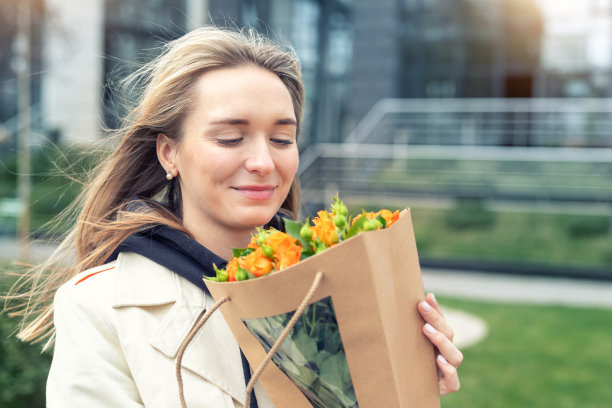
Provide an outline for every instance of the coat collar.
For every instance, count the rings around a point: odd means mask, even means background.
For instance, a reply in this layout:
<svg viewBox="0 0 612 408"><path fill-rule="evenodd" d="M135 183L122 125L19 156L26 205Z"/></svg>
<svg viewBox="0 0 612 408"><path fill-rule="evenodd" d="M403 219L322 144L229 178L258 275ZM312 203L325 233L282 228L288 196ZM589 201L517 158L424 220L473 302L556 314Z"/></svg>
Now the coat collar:
<svg viewBox="0 0 612 408"><path fill-rule="evenodd" d="M117 257L118 274L116 295L113 307L117 308L134 306L139 307L172 304L169 311L149 340L150 345L170 359L175 359L180 346L200 315L215 302L199 288L166 268L140 255L132 253L122 253ZM236 341L220 311L216 311L196 335L185 351L182 362L182 367L202 377L222 389L240 403L244 403L246 389L239 348Z"/></svg>

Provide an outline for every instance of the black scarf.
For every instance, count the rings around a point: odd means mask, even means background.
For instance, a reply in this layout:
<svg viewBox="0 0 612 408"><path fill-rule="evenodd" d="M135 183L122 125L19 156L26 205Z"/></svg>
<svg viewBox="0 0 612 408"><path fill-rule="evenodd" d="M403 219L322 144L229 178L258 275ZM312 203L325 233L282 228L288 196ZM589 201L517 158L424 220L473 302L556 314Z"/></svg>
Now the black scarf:
<svg viewBox="0 0 612 408"><path fill-rule="evenodd" d="M203 280L203 276L216 276L213 266L213 262L218 268L224 268L227 261L212 252L184 233L166 226L157 225L134 234L125 239L105 262L115 261L120 252L131 252L139 254L165 267L186 279L209 294ZM265 227L284 231L284 222L278 213ZM251 377L249 365L241 349L241 355L246 385ZM254 394L249 408L257 408L257 402Z"/></svg>

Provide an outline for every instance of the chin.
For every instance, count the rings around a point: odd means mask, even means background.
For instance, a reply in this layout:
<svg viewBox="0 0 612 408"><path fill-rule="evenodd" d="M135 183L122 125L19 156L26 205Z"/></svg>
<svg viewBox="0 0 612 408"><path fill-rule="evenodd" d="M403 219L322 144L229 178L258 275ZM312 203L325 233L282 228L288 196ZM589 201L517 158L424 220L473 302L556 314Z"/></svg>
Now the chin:
<svg viewBox="0 0 612 408"><path fill-rule="evenodd" d="M274 210L270 210L268 209L264 210L260 209L256 210L254 209L250 211L246 211L242 217L240 217L244 225L250 227L260 227L268 223L274 216L277 213L278 209Z"/></svg>

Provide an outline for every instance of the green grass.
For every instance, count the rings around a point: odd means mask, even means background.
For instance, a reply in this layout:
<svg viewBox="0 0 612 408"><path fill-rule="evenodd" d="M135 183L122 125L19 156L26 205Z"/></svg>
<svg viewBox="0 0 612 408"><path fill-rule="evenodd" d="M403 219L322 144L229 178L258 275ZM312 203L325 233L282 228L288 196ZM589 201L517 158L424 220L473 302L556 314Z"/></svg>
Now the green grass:
<svg viewBox="0 0 612 408"><path fill-rule="evenodd" d="M467 221L464 226L457 226L457 222L451 222L454 212L462 210L445 210L417 208L411 210L420 257L467 259L476 260L548 265L552 266L569 267L609 268L612 264L612 236L607 230L609 218L604 216L498 212L476 212L471 216L474 220L490 217L488 223L475 223L471 226ZM585 227L580 230L580 225L592 225L591 229Z"/></svg>
<svg viewBox="0 0 612 408"><path fill-rule="evenodd" d="M412 207L411 212L420 258L462 260L519 264L554 267L593 268L609 270L612 276L612 236L609 232L610 217L601 215L583 215L490 211L481 203L473 200L460 202L454 208L444 209ZM353 213L358 213L362 207L370 211L384 206L360 206L353 202L349 210Z"/></svg>
<svg viewBox="0 0 612 408"><path fill-rule="evenodd" d="M607 310L546 306L497 304L450 299L440 299L442 305L470 312L484 319L489 326L489 334L483 341L464 350L464 361L459 370L462 387L459 392L442 398L442 408L514 408L518 407L543 408L599 408L608 406L612 400L612 365L610 340L612 336L612 312Z"/></svg>
<svg viewBox="0 0 612 408"><path fill-rule="evenodd" d="M566 195L604 197L610 197L612 190L612 163L502 161L488 160L455 160L421 159L419 160L406 160L400 167L392 162L378 174L376 182L378 186L401 187L408 189L441 190L486 191L490 193L508 193L533 195L535 197L546 197L550 195Z"/></svg>

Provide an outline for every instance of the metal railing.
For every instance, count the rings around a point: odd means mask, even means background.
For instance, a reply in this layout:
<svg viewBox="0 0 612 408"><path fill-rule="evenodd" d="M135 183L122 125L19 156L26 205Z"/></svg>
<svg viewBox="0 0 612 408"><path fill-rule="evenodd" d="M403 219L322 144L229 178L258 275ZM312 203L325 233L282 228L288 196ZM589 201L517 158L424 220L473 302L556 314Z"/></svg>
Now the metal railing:
<svg viewBox="0 0 612 408"><path fill-rule="evenodd" d="M558 147L569 146L592 147L612 147L612 99L589 99L384 99L378 102L345 140L350 143L367 143L373 140L377 143L426 144L539 146Z"/></svg>
<svg viewBox="0 0 612 408"><path fill-rule="evenodd" d="M306 198L326 195L333 190L364 196L443 197L452 198L470 197L522 201L545 200L559 202L612 203L612 99L386 99L380 101L348 136L344 144L313 144L301 155L300 176Z"/></svg>

